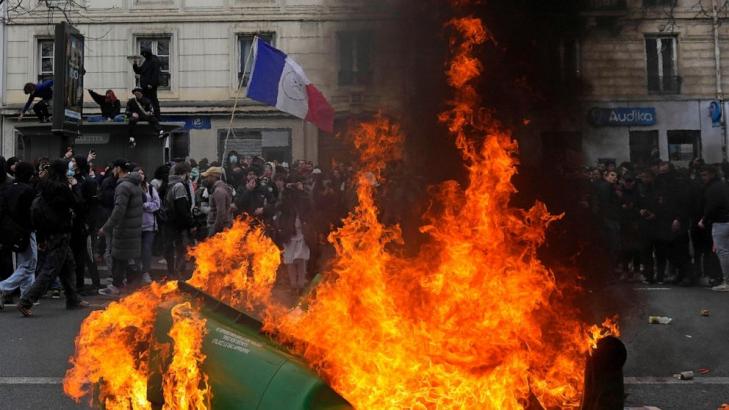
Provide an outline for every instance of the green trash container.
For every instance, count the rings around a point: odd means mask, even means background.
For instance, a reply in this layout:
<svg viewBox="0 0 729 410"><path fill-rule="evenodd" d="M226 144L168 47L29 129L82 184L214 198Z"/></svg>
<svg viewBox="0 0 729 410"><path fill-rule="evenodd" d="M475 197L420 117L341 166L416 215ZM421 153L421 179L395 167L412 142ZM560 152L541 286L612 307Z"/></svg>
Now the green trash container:
<svg viewBox="0 0 729 410"><path fill-rule="evenodd" d="M322 410L337 410L354 409L351 405L337 393L302 361L286 352L284 348L260 332L262 323L181 282L180 287L183 293L202 302L201 316L206 319L207 333L203 342L203 349L206 359L202 366L212 390L212 408L216 410L295 410L299 409ZM148 398L154 405L159 406L163 403L161 375L153 369L166 369L168 363L161 363L161 354L153 351L150 357L150 368L153 372L149 379ZM155 339L163 344L172 341L168 334L172 324L171 310L167 309L159 312L155 325Z"/></svg>

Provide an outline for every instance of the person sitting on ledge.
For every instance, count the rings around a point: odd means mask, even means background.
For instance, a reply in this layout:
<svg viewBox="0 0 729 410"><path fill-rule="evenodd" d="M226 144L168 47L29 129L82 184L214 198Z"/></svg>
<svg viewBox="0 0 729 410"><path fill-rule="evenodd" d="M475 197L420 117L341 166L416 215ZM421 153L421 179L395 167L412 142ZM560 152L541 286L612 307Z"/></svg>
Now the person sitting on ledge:
<svg viewBox="0 0 729 410"><path fill-rule="evenodd" d="M117 117L124 118L120 116L121 109L121 104L114 92L110 89L105 92L105 95L101 95L95 92L91 89L87 89L93 100L100 106L102 120L112 120L116 121Z"/></svg>
<svg viewBox="0 0 729 410"><path fill-rule="evenodd" d="M129 142L131 147L135 147L135 141L134 130L138 121L146 121L155 128L155 133L159 135L159 138L163 138L166 136L159 123L159 121L155 116L150 100L143 96L143 90L137 87L132 90L133 97L128 100L126 107L126 115L129 121Z"/></svg>

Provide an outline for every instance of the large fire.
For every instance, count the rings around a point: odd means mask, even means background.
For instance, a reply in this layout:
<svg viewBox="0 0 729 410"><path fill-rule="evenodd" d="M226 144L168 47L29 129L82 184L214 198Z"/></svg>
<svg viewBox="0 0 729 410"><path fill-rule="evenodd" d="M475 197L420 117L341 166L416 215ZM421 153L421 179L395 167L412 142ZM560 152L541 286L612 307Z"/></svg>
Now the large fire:
<svg viewBox="0 0 729 410"><path fill-rule="evenodd" d="M515 189L510 180L516 171L516 142L482 108L473 81L482 73L482 63L473 56L475 48L487 41L487 32L478 18L460 18L447 23L453 34L451 45L454 54L447 74L455 95L440 118L454 138L469 173L466 187L449 181L440 187L422 230L430 239L416 257L404 257L398 250L403 240L398 226L386 226L379 222L375 194L388 162L399 160L404 136L398 125L382 116L357 128L352 136L361 158L357 181L358 205L345 220L343 227L329 236L337 255L305 308L291 312L270 297L280 260L278 251L261 227L244 220L192 250L198 266L189 283L239 309L262 309L266 331L289 346L358 409L523 409L538 403L545 408L575 408L580 402L585 358L597 339L618 331L612 322L588 328L577 319L578 313L564 298L552 272L536 258L549 224L557 220L540 202L527 211L508 206ZM108 409L147 409L146 381L150 371L146 362L156 306L164 299L177 304L173 283L163 286L156 285L93 314L84 323L64 386L67 394L76 399L92 395L91 385L97 385L96 398ZM175 329L172 365L165 375L166 408L206 408L211 392L200 369L205 356L199 351L205 325L194 315L194 304L174 307Z"/></svg>

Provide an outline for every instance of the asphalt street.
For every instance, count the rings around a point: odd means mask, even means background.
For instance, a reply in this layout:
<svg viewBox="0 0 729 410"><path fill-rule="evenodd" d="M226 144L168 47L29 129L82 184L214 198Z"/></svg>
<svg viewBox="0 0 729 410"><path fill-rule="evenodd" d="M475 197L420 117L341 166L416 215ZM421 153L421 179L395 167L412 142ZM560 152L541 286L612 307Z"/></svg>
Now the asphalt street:
<svg viewBox="0 0 729 410"><path fill-rule="evenodd" d="M590 299L601 301L592 313L596 318L619 310L622 338L628 348L628 360L624 369L628 408L651 406L664 410L715 410L723 403L729 403L729 293L716 293L704 288L687 288L630 284L620 284L590 295ZM3 353L0 357L0 410L85 409L84 404L77 404L63 395L61 381L68 366L68 359L74 349L74 340L81 322L89 311L65 311L64 300L42 299L40 305L34 308L34 318L23 318L13 306L7 306L4 312L0 312L0 326L4 331ZM670 377L675 373L693 369L697 377L692 381L681 381ZM668 325L648 324L650 315L669 316L674 320ZM98 309L109 301L101 297L88 299ZM709 309L709 317L701 316L701 309ZM700 374L698 369L708 369L708 373Z"/></svg>

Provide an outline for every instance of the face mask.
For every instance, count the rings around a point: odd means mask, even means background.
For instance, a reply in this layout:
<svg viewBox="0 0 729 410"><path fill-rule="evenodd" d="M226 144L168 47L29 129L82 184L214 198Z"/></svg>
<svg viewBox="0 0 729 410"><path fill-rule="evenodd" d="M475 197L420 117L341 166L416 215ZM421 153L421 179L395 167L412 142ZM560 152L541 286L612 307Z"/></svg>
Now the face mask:
<svg viewBox="0 0 729 410"><path fill-rule="evenodd" d="M74 175L74 173L73 169L68 169L67 172L67 177L73 177Z"/></svg>
<svg viewBox="0 0 729 410"><path fill-rule="evenodd" d="M238 157L234 155L229 157L229 162L232 164L237 164L238 162Z"/></svg>
<svg viewBox="0 0 729 410"><path fill-rule="evenodd" d="M191 172L191 178L194 180L198 178L199 176L199 170L195 168L193 168Z"/></svg>

